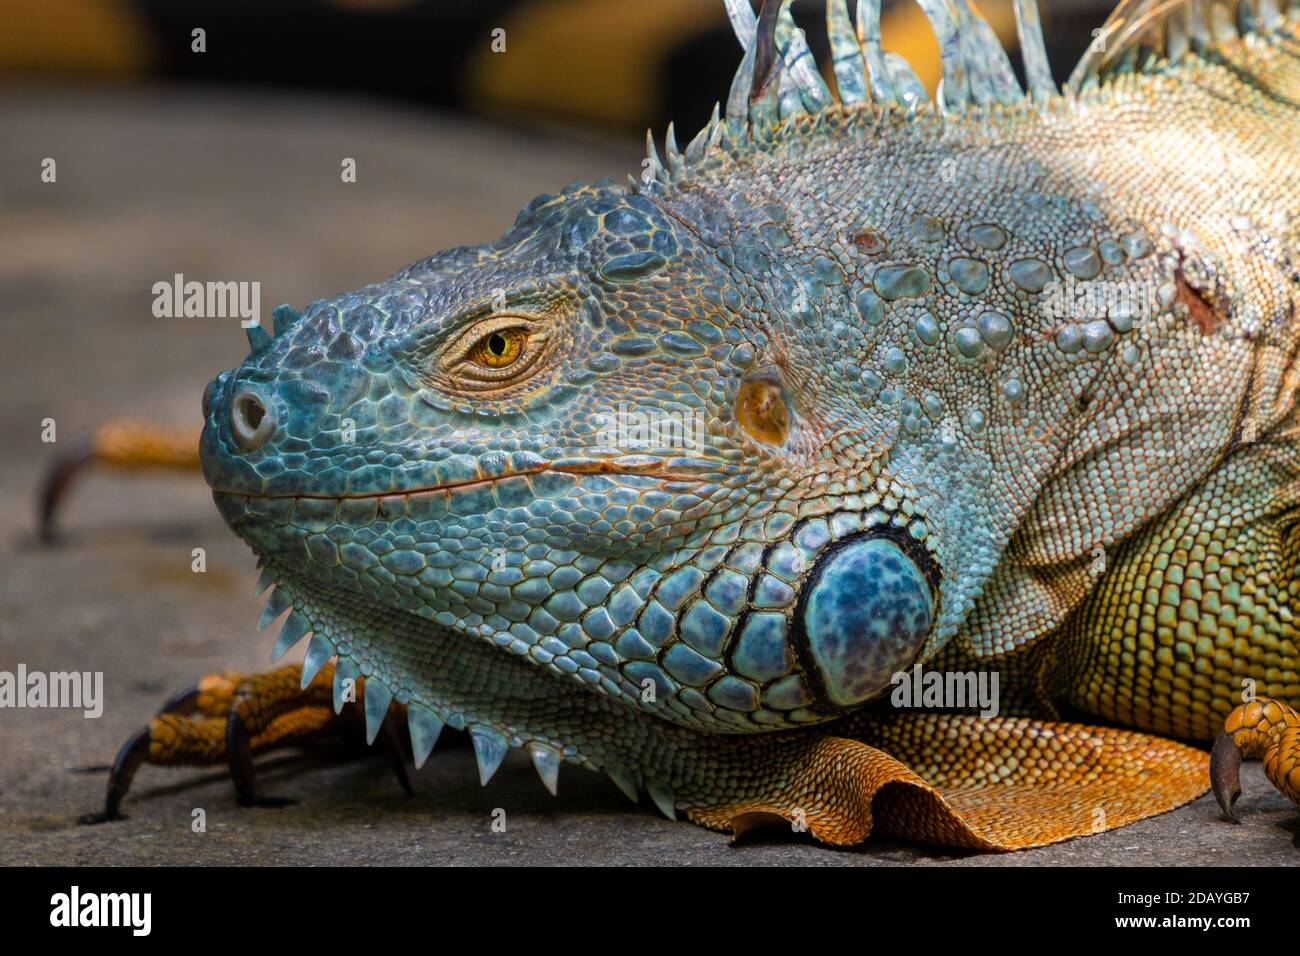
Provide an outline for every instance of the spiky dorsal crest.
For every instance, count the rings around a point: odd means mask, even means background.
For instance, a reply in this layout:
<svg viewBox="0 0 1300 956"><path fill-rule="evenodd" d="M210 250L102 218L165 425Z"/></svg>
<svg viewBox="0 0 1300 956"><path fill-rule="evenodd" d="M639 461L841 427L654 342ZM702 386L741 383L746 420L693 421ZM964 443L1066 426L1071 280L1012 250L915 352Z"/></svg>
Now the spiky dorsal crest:
<svg viewBox="0 0 1300 956"><path fill-rule="evenodd" d="M857 0L856 22L849 16L847 0L826 0L826 24L838 97L824 84L802 30L793 22L789 0L764 0L761 14L755 14L750 0L724 0L730 22L744 52L723 109L716 105L712 117L681 153L670 125L661 160L650 132L641 177L631 179L634 190L649 191L685 180L694 172L720 164L755 145L770 145L827 125L843 124L845 114L867 114L873 122L932 110L940 116L961 115L993 107L1056 109L1121 74L1165 69L1193 55L1205 55L1213 45L1243 34L1267 34L1300 20L1300 0L1121 0L1075 68L1063 96L1053 81L1036 0L1012 0L1028 90L1022 90L1000 41L970 0L917 0L939 39L943 75L932 103L911 65L901 56L881 49L880 0Z"/></svg>

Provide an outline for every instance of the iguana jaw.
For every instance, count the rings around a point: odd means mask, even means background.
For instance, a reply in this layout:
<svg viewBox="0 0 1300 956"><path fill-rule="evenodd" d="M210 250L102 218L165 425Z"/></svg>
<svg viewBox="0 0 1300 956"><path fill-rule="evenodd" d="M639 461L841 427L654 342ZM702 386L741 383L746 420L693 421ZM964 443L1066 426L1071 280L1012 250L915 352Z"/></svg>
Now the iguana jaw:
<svg viewBox="0 0 1300 956"><path fill-rule="evenodd" d="M548 670L577 694L592 692L683 726L730 734L805 725L830 719L888 687L892 673L910 666L926 636L941 575L928 550L923 520L867 507L880 493L850 497L821 517L759 512L742 537L729 526L706 526L691 539L632 542L605 539L589 528L571 555L549 540L541 551L526 542L508 549L508 530L512 511L543 516L568 501L695 500L708 494L699 482L666 482L635 473L542 474L491 481L478 490L345 498L251 496L214 492L217 506L233 530L296 581L311 581L332 596L362 599L441 626L465 644L486 644L527 662L526 673ZM709 635L700 627L730 602L739 603L730 652L698 683L713 685L735 673L769 689L760 704L711 693L707 701L678 667L686 650ZM844 634L858 634L863 645L845 644ZM566 610L576 600L588 609L580 614ZM306 633L300 622L289 629L292 638ZM672 595L688 587L685 600Z"/></svg>
<svg viewBox="0 0 1300 956"><path fill-rule="evenodd" d="M964 826L934 789L897 761L850 738L861 734L861 715L851 715L819 728L757 735L711 734L676 726L599 695L579 693L552 675L541 675L514 656L403 611L375 605L364 597L325 589L316 580L296 576L294 567L274 558L266 560L262 583L278 582L263 616L263 625L290 608L284 631L312 635L304 666L304 687L334 654L335 709L342 709L351 680L365 678L361 700L372 742L393 701L404 705L419 767L445 724L471 734L482 784L487 784L511 747L525 749L548 789L556 793L561 762L604 773L633 801L643 790L670 820L681 810L697 823L739 834L765 822L786 820L829 844L855 844L872 831L875 796L889 784L903 785L911 794L903 805L885 804L884 826L890 826L890 806L905 819L919 806L942 817L971 847L998 848Z"/></svg>

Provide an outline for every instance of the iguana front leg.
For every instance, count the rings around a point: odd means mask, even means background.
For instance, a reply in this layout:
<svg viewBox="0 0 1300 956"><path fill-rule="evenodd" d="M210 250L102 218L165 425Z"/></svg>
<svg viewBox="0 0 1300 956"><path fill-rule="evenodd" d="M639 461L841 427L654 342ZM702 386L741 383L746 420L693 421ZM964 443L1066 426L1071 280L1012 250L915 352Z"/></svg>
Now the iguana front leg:
<svg viewBox="0 0 1300 956"><path fill-rule="evenodd" d="M1058 693L1084 712L1152 732L1208 742L1216 738L1210 779L1223 810L1234 821L1241 758L1264 758L1267 776L1292 803L1300 793L1300 721L1294 708L1298 691L1296 603L1300 548L1296 509L1300 509L1300 457L1295 448L1295 411L1271 433L1237 447L1197 489L1115 552L1103 577L1056 639ZM1259 698L1235 707L1247 688Z"/></svg>
<svg viewBox="0 0 1300 956"><path fill-rule="evenodd" d="M303 686L301 665L286 666L264 674L248 675L229 672L208 675L167 701L154 718L123 744L110 770L104 812L83 816L82 823L97 823L121 819L120 806L140 766L209 766L228 763L239 801L243 806L281 806L291 801L258 794L252 760L255 756L341 734L359 743L364 725L355 708L344 708L332 691L335 667L330 662ZM409 795L411 788L403 765L404 746L399 734L400 720L384 722L384 742L398 780ZM349 686L364 701L364 678ZM402 705L384 703L402 717Z"/></svg>
<svg viewBox="0 0 1300 956"><path fill-rule="evenodd" d="M923 712L863 715L851 718L795 749L754 757L744 799L687 810L693 821L739 835L761 824L783 819L824 842L839 845L857 843L873 832L944 845L986 850L1022 850L1113 829L1171 809L1195 798L1205 791L1206 756L1200 749L1126 730L1020 718L995 718Z"/></svg>

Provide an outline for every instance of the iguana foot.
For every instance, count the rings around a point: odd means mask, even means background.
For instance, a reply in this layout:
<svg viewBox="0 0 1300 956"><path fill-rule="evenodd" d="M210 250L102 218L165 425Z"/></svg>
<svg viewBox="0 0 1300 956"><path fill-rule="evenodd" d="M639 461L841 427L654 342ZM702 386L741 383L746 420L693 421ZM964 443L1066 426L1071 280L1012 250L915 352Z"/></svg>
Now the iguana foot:
<svg viewBox="0 0 1300 956"><path fill-rule="evenodd" d="M753 792L738 802L687 810L692 821L739 835L763 823L785 821L828 844L856 844L873 832L942 845L985 850L1023 849L1102 832L1178 807L1205 792L1206 757L1201 750L1168 740L1126 730L1016 718L990 718L934 713L853 717L837 728L872 742L828 735L794 744L766 758L783 765L770 770L761 755L752 769Z"/></svg>
<svg viewBox="0 0 1300 956"><path fill-rule="evenodd" d="M1266 775L1276 788L1294 804L1300 805L1300 715L1289 704L1270 698L1263 697L1236 707L1226 718L1223 731L1214 742L1210 767L1212 787L1225 816L1234 822L1240 822L1235 810L1235 803L1240 795L1239 768L1243 759L1262 759Z"/></svg>
<svg viewBox="0 0 1300 956"><path fill-rule="evenodd" d="M204 766L228 763L240 805L266 807L283 806L294 801L261 795L256 790L252 757L272 750L310 743L336 733L357 741L365 739L364 721L358 708L342 708L332 693L335 666L328 662L304 689L301 665L290 665L257 676L226 672L205 677L171 698L151 721L124 744L111 767L103 813L83 815L80 822L91 824L121 819L120 806L140 765L147 763L158 766ZM405 748L398 721L384 721L382 739L400 784L409 795L412 791L404 766ZM364 679L359 677L355 684L356 699L363 699ZM395 701L388 706L402 709Z"/></svg>
<svg viewBox="0 0 1300 956"><path fill-rule="evenodd" d="M169 428L143 422L122 419L112 421L100 427L92 436L83 436L59 451L51 463L40 485L38 508L38 527L41 541L52 541L54 522L60 505L75 479L90 467L103 466L132 471L165 470L198 472L199 466L199 431L192 428Z"/></svg>

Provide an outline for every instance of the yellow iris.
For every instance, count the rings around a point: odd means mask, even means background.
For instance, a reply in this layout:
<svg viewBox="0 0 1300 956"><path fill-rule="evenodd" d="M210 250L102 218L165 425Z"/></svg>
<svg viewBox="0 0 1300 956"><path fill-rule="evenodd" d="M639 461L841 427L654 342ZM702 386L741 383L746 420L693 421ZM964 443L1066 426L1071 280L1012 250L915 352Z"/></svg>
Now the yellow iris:
<svg viewBox="0 0 1300 956"><path fill-rule="evenodd" d="M492 370L504 369L516 363L522 354L529 335L525 330L516 328L495 331L483 336L471 349L468 356L469 360L480 367Z"/></svg>

